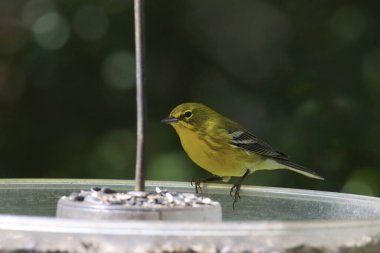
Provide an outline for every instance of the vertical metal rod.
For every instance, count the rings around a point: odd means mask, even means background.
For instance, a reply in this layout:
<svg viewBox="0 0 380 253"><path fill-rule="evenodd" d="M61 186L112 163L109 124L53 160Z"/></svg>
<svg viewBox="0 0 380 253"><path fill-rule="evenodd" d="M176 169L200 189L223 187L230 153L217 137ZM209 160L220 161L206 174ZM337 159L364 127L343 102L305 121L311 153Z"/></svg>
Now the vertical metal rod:
<svg viewBox="0 0 380 253"><path fill-rule="evenodd" d="M135 29L135 46L136 68L136 91L137 113L137 145L136 156L135 179L135 191L145 191L145 144L144 146L145 138L145 112L144 85L144 59L145 55L144 26L144 0L134 0L134 7Z"/></svg>

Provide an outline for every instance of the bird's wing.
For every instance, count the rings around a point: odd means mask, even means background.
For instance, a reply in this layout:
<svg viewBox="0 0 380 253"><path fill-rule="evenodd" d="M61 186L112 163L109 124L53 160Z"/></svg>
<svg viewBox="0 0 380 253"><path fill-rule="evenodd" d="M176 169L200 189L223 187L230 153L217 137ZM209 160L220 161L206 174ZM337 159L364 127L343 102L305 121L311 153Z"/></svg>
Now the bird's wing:
<svg viewBox="0 0 380 253"><path fill-rule="evenodd" d="M278 159L288 160L288 158L285 154L278 151L277 151L268 144L247 131L245 130L235 130L233 131L229 131L229 134L231 138L230 144L236 148L240 148L248 152L251 152L259 154L268 157L270 157Z"/></svg>

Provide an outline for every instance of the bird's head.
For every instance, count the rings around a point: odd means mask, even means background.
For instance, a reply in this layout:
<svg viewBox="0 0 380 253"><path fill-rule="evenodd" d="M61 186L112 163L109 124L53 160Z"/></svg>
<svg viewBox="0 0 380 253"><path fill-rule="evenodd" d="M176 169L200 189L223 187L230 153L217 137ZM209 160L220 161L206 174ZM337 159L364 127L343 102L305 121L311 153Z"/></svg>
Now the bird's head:
<svg viewBox="0 0 380 253"><path fill-rule="evenodd" d="M209 122L218 114L210 108L202 104L198 103L185 103L180 105L179 105L173 109L167 118L161 120L162 123L166 123L172 125L176 129L180 128L195 129L201 129Z"/></svg>

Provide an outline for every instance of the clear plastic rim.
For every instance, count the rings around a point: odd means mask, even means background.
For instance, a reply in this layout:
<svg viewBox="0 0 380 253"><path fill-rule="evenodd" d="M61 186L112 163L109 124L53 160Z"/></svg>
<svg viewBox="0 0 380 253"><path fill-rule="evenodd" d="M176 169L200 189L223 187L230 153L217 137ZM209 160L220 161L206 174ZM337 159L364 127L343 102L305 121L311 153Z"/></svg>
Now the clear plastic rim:
<svg viewBox="0 0 380 253"><path fill-rule="evenodd" d="M255 196L261 193L275 194L292 195L296 195L302 198L305 197L313 197L336 200L337 199L344 200L367 201L380 206L380 198L369 196L345 193L299 189L289 188L242 185L242 196ZM93 185L110 185L130 187L134 186L134 180L104 179L67 179L69 178L61 179L37 179L33 178L29 179L19 178L9 178L7 179L0 179L0 189L13 185L16 185L20 187L25 186L38 185L42 188L51 188L48 186L57 185L79 187L82 185L92 184ZM148 180L145 185L148 187L153 187L158 186L189 189L194 188L190 184L190 182L172 181L152 181ZM224 184L208 183L205 188L205 193L223 194L228 193L232 185L230 184Z"/></svg>
<svg viewBox="0 0 380 253"><path fill-rule="evenodd" d="M257 233L261 233L269 230L273 232L279 232L287 230L325 230L326 228L335 229L343 228L348 229L353 228L357 229L362 227L371 228L380 228L380 217L376 218L352 220L332 220L294 221L224 221L219 223L211 222L178 222L170 221L166 222L144 221L129 221L121 222L105 221L95 222L80 220L75 220L60 218L29 216L8 215L0 215L0 229L5 229L29 231L61 232L69 228L74 232L80 233L84 232L89 233L93 231L109 234L127 233L131 231L139 231L139 233L152 233L159 230L169 233L178 234L178 224L182 227L181 232L185 233L192 230L203 231L207 234L213 231L219 234L230 234L232 226L237 235ZM352 194L306 190L257 186L242 186L243 192L242 196L254 196L262 193L289 196L294 196L298 198L304 198L308 200L312 197L326 201L343 201L347 200L367 203L373 205L380 205L380 198ZM134 181L130 180L72 179L0 179L0 189L11 186L24 187L38 186L42 189L48 189L57 185L66 186L79 187L89 184L100 184L131 187L134 185ZM166 181L147 181L145 186L150 187L158 186L189 189L191 186L189 182ZM229 193L231 185L227 184L208 184L205 190L209 193L220 194L225 194ZM146 231L146 226L153 222L156 224ZM95 229L101 227L102 231Z"/></svg>

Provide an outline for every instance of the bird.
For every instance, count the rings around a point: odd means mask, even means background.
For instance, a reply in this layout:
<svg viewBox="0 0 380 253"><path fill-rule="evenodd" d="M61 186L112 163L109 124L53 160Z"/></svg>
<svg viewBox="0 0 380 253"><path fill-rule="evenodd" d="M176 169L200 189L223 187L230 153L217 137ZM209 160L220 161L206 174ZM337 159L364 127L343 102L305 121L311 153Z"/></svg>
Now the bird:
<svg viewBox="0 0 380 253"><path fill-rule="evenodd" d="M174 129L179 137L182 146L184 150L193 162L214 176L208 178L192 180L191 183L195 185L195 190L198 194L201 190L201 183L216 181L228 182L231 177L239 177L230 189L230 196L234 197L233 208L240 197L240 191L242 183L247 176L252 173L259 170L266 170L287 169L315 179L323 180L325 179L312 170L289 160L288 156L269 145L269 144L247 130L238 123L220 114L209 107L200 103L190 102L178 105L170 112L169 116L161 120L161 122L171 125Z"/></svg>

